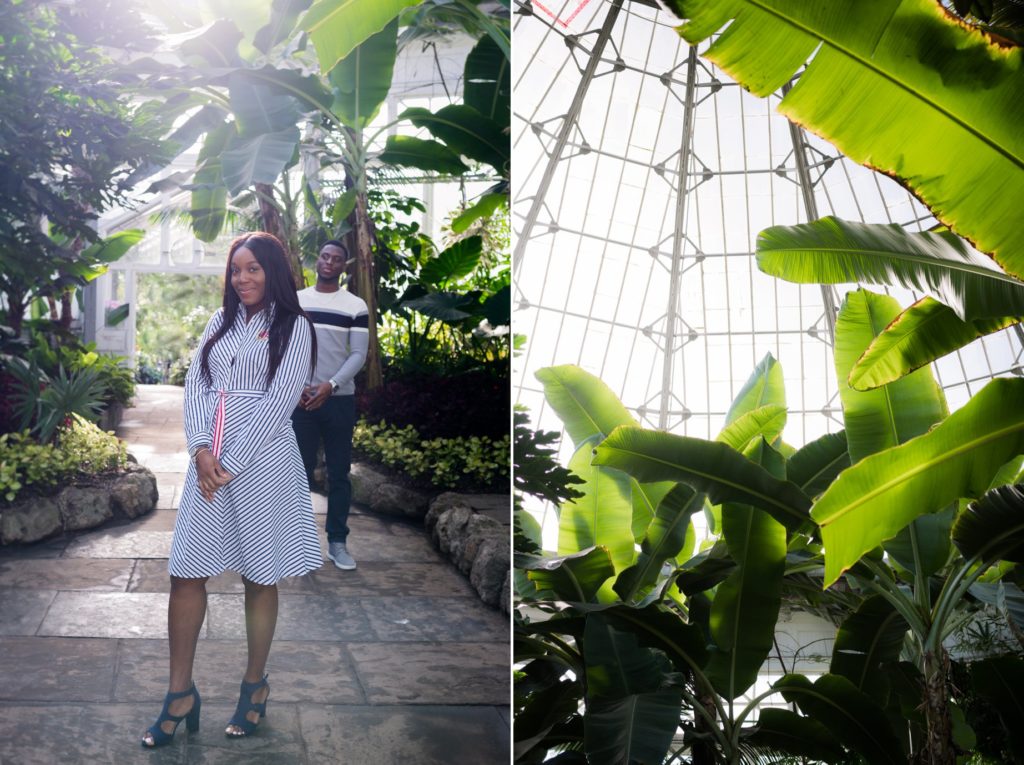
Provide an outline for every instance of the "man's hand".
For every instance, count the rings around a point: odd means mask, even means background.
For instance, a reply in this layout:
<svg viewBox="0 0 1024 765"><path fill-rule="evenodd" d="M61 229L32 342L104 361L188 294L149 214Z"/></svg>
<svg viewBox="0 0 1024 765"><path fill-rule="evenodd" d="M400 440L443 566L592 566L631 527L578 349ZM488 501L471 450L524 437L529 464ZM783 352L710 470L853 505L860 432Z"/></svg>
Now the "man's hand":
<svg viewBox="0 0 1024 765"><path fill-rule="evenodd" d="M308 411L312 411L322 406L330 397L332 393L332 388L329 382L326 382L308 387L300 400L300 406Z"/></svg>
<svg viewBox="0 0 1024 765"><path fill-rule="evenodd" d="M210 450L204 449L198 453L195 459L201 493L207 501L212 503L215 492L221 487L229 482L234 477L222 467L219 461Z"/></svg>

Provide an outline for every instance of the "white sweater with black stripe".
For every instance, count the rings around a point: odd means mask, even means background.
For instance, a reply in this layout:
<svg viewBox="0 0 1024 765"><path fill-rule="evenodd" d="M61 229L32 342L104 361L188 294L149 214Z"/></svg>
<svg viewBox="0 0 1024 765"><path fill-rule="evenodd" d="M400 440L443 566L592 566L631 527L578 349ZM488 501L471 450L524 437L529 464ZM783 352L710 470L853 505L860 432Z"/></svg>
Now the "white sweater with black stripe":
<svg viewBox="0 0 1024 765"><path fill-rule="evenodd" d="M333 292L320 292L314 286L298 291L300 305L314 323L317 337L317 366L310 384L317 384L333 380L339 385L335 395L353 395L355 391L354 378L365 362L368 344L368 308L363 300L344 289Z"/></svg>

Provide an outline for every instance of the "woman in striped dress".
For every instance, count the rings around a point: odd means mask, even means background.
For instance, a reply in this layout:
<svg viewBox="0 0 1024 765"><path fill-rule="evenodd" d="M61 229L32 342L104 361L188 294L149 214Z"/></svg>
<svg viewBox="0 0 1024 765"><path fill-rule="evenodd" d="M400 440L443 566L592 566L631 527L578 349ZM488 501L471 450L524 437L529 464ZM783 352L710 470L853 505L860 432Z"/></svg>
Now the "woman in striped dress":
<svg viewBox="0 0 1024 765"><path fill-rule="evenodd" d="M248 658L237 709L225 732L229 737L252 734L264 713L269 689L264 671L276 624L278 601L276 584L281 577L302 575L323 565L304 468L289 418L316 363L314 327L300 308L284 248L273 235L257 233L237 237L230 246L222 307L210 318L188 373L185 388L185 431L191 459L177 515L169 564L171 587L169 606L170 686L161 715L142 737L144 747L168 744L182 719L190 731L198 729L200 698L192 680L193 659L206 610L206 580L226 570L239 571L244 581Z"/></svg>

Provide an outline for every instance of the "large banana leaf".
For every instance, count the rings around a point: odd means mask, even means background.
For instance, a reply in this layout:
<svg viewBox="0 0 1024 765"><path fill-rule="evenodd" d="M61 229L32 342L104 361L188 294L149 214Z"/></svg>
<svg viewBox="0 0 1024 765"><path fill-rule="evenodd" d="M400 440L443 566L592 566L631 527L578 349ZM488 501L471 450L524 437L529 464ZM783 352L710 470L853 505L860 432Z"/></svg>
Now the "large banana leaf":
<svg viewBox="0 0 1024 765"><path fill-rule="evenodd" d="M507 177L509 172L510 150L510 137L497 122L484 116L472 107L464 104L452 104L432 113L425 108L415 107L407 109L400 115L400 119L410 119L415 126L427 128L432 135L442 141L456 152L471 159L491 165L502 176Z"/></svg>
<svg viewBox="0 0 1024 765"><path fill-rule="evenodd" d="M510 125L511 86L510 81L510 61L491 36L485 36L479 41L467 57L464 72L464 94L465 102L486 117L501 125Z"/></svg>
<svg viewBox="0 0 1024 765"><path fill-rule="evenodd" d="M515 562L516 568L527 571L527 575L540 592L550 592L568 602L588 602L592 600L602 585L615 572L607 549L597 547L585 550L569 555L555 558L535 556L517 555Z"/></svg>
<svg viewBox="0 0 1024 765"><path fill-rule="evenodd" d="M584 738L588 764L619 765L623 763L647 763L657 765L664 760L679 720L682 691L678 688L664 688L664 682L672 667L662 652L641 646L635 634L618 628L598 613L588 616L583 642L588 696Z"/></svg>
<svg viewBox="0 0 1024 765"><path fill-rule="evenodd" d="M221 155L222 170L224 182L232 194L237 194L257 183L273 184L292 160L299 142L300 134L298 127L293 125L278 132L261 134L247 139L232 138Z"/></svg>
<svg viewBox="0 0 1024 765"><path fill-rule="evenodd" d="M796 702L802 712L825 725L839 742L861 754L871 765L903 765L906 761L899 741L894 734L882 709L844 677L828 674L818 678L813 684L805 677L798 675L786 675L772 687L780 690L787 701Z"/></svg>
<svg viewBox="0 0 1024 765"><path fill-rule="evenodd" d="M629 476L617 470L608 470L591 464L593 449L600 437L596 436L580 445L567 466L582 482L574 488L583 495L562 503L559 516L558 553L564 556L595 545L607 547L617 573L633 564L635 557L635 541L631 529L633 510Z"/></svg>
<svg viewBox="0 0 1024 765"><path fill-rule="evenodd" d="M896 299L862 290L847 294L836 321L834 358L847 431L848 450L853 464L867 456L897 445L925 432L948 414L944 397L929 368L924 368L879 389L864 392L855 390L841 381L847 380L851 369L864 350L900 312ZM916 519L888 542L885 549L904 566L926 577L943 565L949 552L948 525L938 521L938 516Z"/></svg>
<svg viewBox="0 0 1024 765"><path fill-rule="evenodd" d="M687 21L680 33L691 43L700 42L729 24L705 55L755 94L765 96L778 90L806 65L795 87L783 99L778 109L789 119L821 135L855 161L900 177L931 209L935 216L995 259L1010 275L1024 276L1024 227L1019 226L1019 200L1024 198L1024 109L1024 69L1021 48L1004 48L952 18L933 0L833 0L827 3L778 0L667 0L667 5Z"/></svg>
<svg viewBox="0 0 1024 765"><path fill-rule="evenodd" d="M295 98L275 87L270 87L245 72L236 70L228 78L231 110L235 117L235 127L240 137L244 139L260 136L269 133L277 133L296 126L301 117L302 112Z"/></svg>
<svg viewBox="0 0 1024 765"><path fill-rule="evenodd" d="M733 502L753 505L766 511L789 529L795 529L805 524L810 501L795 485L774 477L765 469L724 444L631 427L619 427L597 447L594 464L618 468L628 473L641 482L680 481L708 494L714 504Z"/></svg>
<svg viewBox="0 0 1024 765"><path fill-rule="evenodd" d="M726 425L729 425L745 414L769 405L780 407L785 411L786 405L783 371L778 361L769 352L758 364L735 398L726 416ZM744 445L734 447L742 449ZM774 439L765 438L770 442Z"/></svg>
<svg viewBox="0 0 1024 765"><path fill-rule="evenodd" d="M757 238L757 262L763 272L792 282L828 284L865 283L906 287L928 293L953 310L961 320L1024 315L1024 283L1008 275L988 258L972 249L962 240L947 233L910 232L897 225L868 224L846 221L831 216L806 224L772 227L762 231Z"/></svg>
<svg viewBox="0 0 1024 765"><path fill-rule="evenodd" d="M703 507L704 495L683 484L676 484L660 502L641 544L641 551L636 563L621 573L614 586L616 593L625 601L630 601L637 594L656 582L664 562L677 556L684 547L692 528L689 518Z"/></svg>
<svg viewBox="0 0 1024 765"><path fill-rule="evenodd" d="M809 497L815 497L826 489L840 472L851 464L845 430L837 433L826 434L807 444L796 452L787 462L787 478L796 485Z"/></svg>
<svg viewBox="0 0 1024 765"><path fill-rule="evenodd" d="M738 451L744 451L751 442L762 438L769 443L774 442L781 434L787 419L787 412L785 406L770 403L739 415L723 428L715 440L728 445Z"/></svg>
<svg viewBox="0 0 1024 765"><path fill-rule="evenodd" d="M934 424L945 417L948 411L941 390L936 383L930 369L922 369L881 389L864 392L854 390L844 383L853 365L870 343L901 311L896 299L862 290L857 290L847 295L840 309L835 328L835 362L839 391L843 406L849 456L854 464L867 456L904 442L927 431Z"/></svg>
<svg viewBox="0 0 1024 765"><path fill-rule="evenodd" d="M636 426L637 422L611 389L597 377L574 365L561 365L539 369L534 375L543 385L545 398L561 419L568 434L576 446L597 434L607 436L619 425Z"/></svg>
<svg viewBox="0 0 1024 765"><path fill-rule="evenodd" d="M952 309L930 297L925 297L907 308L874 340L851 370L848 379L850 386L857 390L867 390L887 384L948 354L981 337L1019 323L1020 319L1016 317L981 319L963 322Z"/></svg>
<svg viewBox="0 0 1024 765"><path fill-rule="evenodd" d="M335 92L334 112L344 124L354 129L362 129L376 116L391 87L397 50L398 21L396 17L380 31L367 38L342 59L328 74L328 78Z"/></svg>
<svg viewBox="0 0 1024 765"><path fill-rule="evenodd" d="M615 605L601 612L619 628L634 633L640 645L662 651L673 663L677 671L687 673L704 666L707 661L706 641L701 629L691 620L688 624L675 610L659 604L652 604L639 609L626 605Z"/></svg>
<svg viewBox="0 0 1024 765"><path fill-rule="evenodd" d="M898 660L908 625L891 604L879 594L865 600L840 626L836 634L830 668L832 674L845 677L859 690L870 696L882 705L886 704L889 691L888 677L882 670L882 664Z"/></svg>
<svg viewBox="0 0 1024 765"><path fill-rule="evenodd" d="M330 72L340 60L348 56L351 51L372 35L380 31L405 8L418 4L422 0L317 0L301 19L298 27L308 32L316 50L321 72Z"/></svg>
<svg viewBox="0 0 1024 765"><path fill-rule="evenodd" d="M953 526L952 537L954 543L965 558L991 559L996 556L1003 560L1018 563L1024 562L1024 486L1014 485L999 487L988 492L958 516Z"/></svg>
<svg viewBox="0 0 1024 765"><path fill-rule="evenodd" d="M190 215L193 231L198 239L205 242L212 242L220 233L226 217L227 188L224 184L221 159L221 155L230 137L234 132L234 127L228 123L209 132L206 137L197 159L197 169L191 187Z"/></svg>
<svg viewBox="0 0 1024 765"><path fill-rule="evenodd" d="M810 513L820 526L826 553L825 587L832 583L864 554L890 538L918 516L940 510L959 498L980 496L998 470L1012 457L1024 452L1024 379L995 379L965 405L929 432L897 447L867 457L843 472L817 502Z"/></svg>
<svg viewBox="0 0 1024 765"><path fill-rule="evenodd" d="M844 750L837 744L835 735L826 726L811 718L802 716L788 709L762 708L759 713L756 729L745 740L754 746L766 746L791 755L807 757L813 761L830 762L840 762L844 755Z"/></svg>
<svg viewBox="0 0 1024 765"><path fill-rule="evenodd" d="M722 516L723 532L731 557L737 562L737 569L718 586L712 604L710 624L715 646L705 672L717 691L727 699L735 699L753 684L764 661L772 648L781 600L782 581L786 555L786 529L766 513L753 507L728 503L723 506Z"/></svg>
<svg viewBox="0 0 1024 765"><path fill-rule="evenodd" d="M584 441L596 437L603 438L620 426L636 426L636 422L611 389L597 377L574 365L562 365L540 369L535 374L544 387L545 398L564 423L567 432L577 447ZM633 507L633 516L630 526L635 540L642 539L659 503L672 487L671 482L649 485L630 479Z"/></svg>
<svg viewBox="0 0 1024 765"><path fill-rule="evenodd" d="M440 142L408 136L394 135L387 138L385 148L378 157L383 162L388 164L411 167L453 175L461 175L469 170L456 153Z"/></svg>

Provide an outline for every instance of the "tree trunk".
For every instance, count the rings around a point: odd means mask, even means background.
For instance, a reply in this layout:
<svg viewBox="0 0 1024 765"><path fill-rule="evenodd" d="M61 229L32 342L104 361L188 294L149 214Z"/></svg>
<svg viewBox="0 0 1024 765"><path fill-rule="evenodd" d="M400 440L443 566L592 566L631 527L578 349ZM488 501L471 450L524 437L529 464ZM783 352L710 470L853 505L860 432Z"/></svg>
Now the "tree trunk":
<svg viewBox="0 0 1024 765"><path fill-rule="evenodd" d="M7 320L16 337L20 337L22 331L24 314L26 309L26 296L25 292L11 289L7 293L8 314Z"/></svg>
<svg viewBox="0 0 1024 765"><path fill-rule="evenodd" d="M59 325L66 330L70 330L72 319L72 291L65 291L61 296L61 307Z"/></svg>
<svg viewBox="0 0 1024 765"><path fill-rule="evenodd" d="M368 215L366 194L361 192L356 195L356 204L353 212L354 222L351 240L354 244L355 262L355 270L353 276L352 292L364 300L367 306L369 339L367 358L365 368L367 390L373 390L381 387L383 380L377 333L377 283L374 265L371 224Z"/></svg>
<svg viewBox="0 0 1024 765"><path fill-rule="evenodd" d="M274 195L274 188L272 184L256 183L255 189L260 211L261 227L264 232L270 233L279 239L286 252L296 288L301 289L305 287L300 253L292 252L289 244L290 240L281 215L278 209L273 203Z"/></svg>
<svg viewBox="0 0 1024 765"><path fill-rule="evenodd" d="M695 740L691 748L692 765L714 765L718 761L714 742L709 739ZM709 725L703 716L695 713L694 718L694 727L697 732L711 733ZM699 697L699 700L706 710L714 717L716 716L716 709L713 698L705 694ZM727 756L727 752L722 754Z"/></svg>
<svg viewBox="0 0 1024 765"><path fill-rule="evenodd" d="M949 697L947 680L948 672L948 657L941 645L936 653L925 651L923 665L925 680L925 709L927 725L925 756L924 761L931 765L956 765L956 756L952 736L952 725L948 702Z"/></svg>

